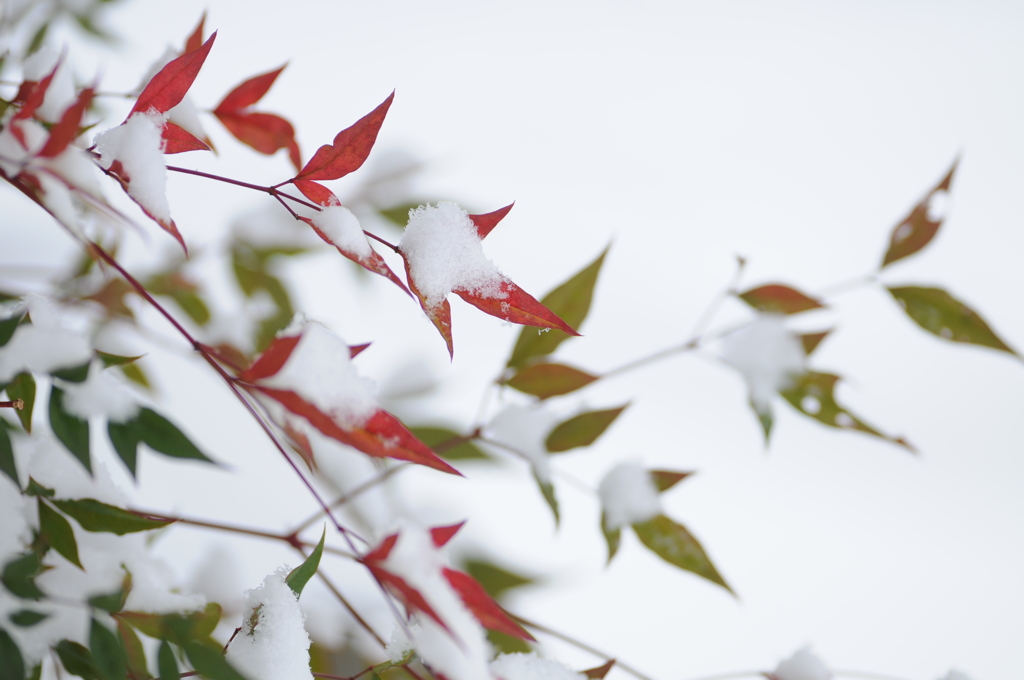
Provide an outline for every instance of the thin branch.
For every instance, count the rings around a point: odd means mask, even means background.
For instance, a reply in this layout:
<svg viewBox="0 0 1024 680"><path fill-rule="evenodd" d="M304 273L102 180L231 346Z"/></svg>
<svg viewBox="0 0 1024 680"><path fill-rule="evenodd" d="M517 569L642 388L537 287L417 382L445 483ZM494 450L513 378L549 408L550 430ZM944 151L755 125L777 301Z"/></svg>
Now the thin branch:
<svg viewBox="0 0 1024 680"><path fill-rule="evenodd" d="M388 247L396 253L400 253L399 247L392 244L386 240L368 231L363 230L365 235L376 240L384 245Z"/></svg>
<svg viewBox="0 0 1024 680"><path fill-rule="evenodd" d="M12 401L0 401L0 408L12 408L16 410L24 410L24 401L21 399L17 399Z"/></svg>
<svg viewBox="0 0 1024 680"><path fill-rule="evenodd" d="M830 285L818 291L818 296L822 298L847 292L878 282L878 273L874 272L869 274L860 276Z"/></svg>
<svg viewBox="0 0 1024 680"><path fill-rule="evenodd" d="M729 284L726 288L718 292L709 304L690 333L691 337L696 338L700 337L704 332L724 303L731 296L737 294L737 289L745 267L746 261L744 258L737 256L737 267Z"/></svg>
<svg viewBox="0 0 1024 680"><path fill-rule="evenodd" d="M576 639L547 627L511 613L509 613L512 619L522 625L563 641L607 661L616 659L616 666L624 671L628 672L639 680L652 680L651 678L633 667L612 656Z"/></svg>
<svg viewBox="0 0 1024 680"><path fill-rule="evenodd" d="M403 462L396 465L391 466L375 477L368 480L347 493L342 495L331 504L331 508L336 508L347 503L377 485L383 482L398 471L413 464ZM322 516L322 511L318 511L312 515L297 526L292 533L297 534L306 528Z"/></svg>
<svg viewBox="0 0 1024 680"><path fill-rule="evenodd" d="M286 193L279 191L277 187L283 185L269 186L259 185L201 171L174 166L167 166L167 170L169 171L201 177L264 193L279 199L284 198L309 208L319 211L323 208L315 204Z"/></svg>

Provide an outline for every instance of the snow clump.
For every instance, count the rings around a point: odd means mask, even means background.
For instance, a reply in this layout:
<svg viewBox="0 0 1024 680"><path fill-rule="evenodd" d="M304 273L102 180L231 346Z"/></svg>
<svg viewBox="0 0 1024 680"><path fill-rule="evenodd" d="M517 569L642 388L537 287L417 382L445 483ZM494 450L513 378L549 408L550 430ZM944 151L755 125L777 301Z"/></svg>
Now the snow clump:
<svg viewBox="0 0 1024 680"><path fill-rule="evenodd" d="M225 658L250 680L311 680L309 653L310 639L304 627L304 616L299 606L298 598L285 581L289 571L285 566L265 578L261 587L245 591L242 618L242 631L231 641Z"/></svg>
<svg viewBox="0 0 1024 680"><path fill-rule="evenodd" d="M466 211L453 202L441 201L436 206L426 205L410 210L409 221L399 247L407 263L411 279L429 307L441 305L451 291L462 291L488 298L505 298L500 286L507 280L484 254L476 226Z"/></svg>
<svg viewBox="0 0 1024 680"><path fill-rule="evenodd" d="M760 415L769 413L771 401L776 392L786 389L792 384L793 378L806 371L806 354L800 339L785 326L783 316L776 314L761 314L752 322L726 337L723 342L722 359L740 372L748 386L751 403Z"/></svg>
<svg viewBox="0 0 1024 680"><path fill-rule="evenodd" d="M326 206L312 218L313 225L325 236L327 241L344 252L352 254L361 259L372 257L373 251L356 217L349 209L339 205Z"/></svg>
<svg viewBox="0 0 1024 680"><path fill-rule="evenodd" d="M96 150L100 153L102 166L108 170L118 160L123 168L122 174L128 178L127 192L144 210L161 223L171 223L170 207L166 195L167 172L163 151L162 130L166 121L165 115L152 110L146 113L138 112L133 114L123 124L97 135L95 139Z"/></svg>
<svg viewBox="0 0 1024 680"><path fill-rule="evenodd" d="M105 416L110 422L123 423L133 418L139 413L139 405L123 383L111 372L103 370L102 361L94 360L90 366L87 379L80 384L65 382L61 386L64 391L63 404L68 413L86 420L94 416Z"/></svg>
<svg viewBox="0 0 1024 680"><path fill-rule="evenodd" d="M90 360L92 352L87 341L80 335L67 330L61 325L56 307L47 298L31 293L23 299L22 307L28 310L32 323L19 325L10 340L0 350L0 383L8 382L21 372L49 373L54 370L78 366Z"/></svg>
<svg viewBox="0 0 1024 680"><path fill-rule="evenodd" d="M831 672L819 658L810 652L809 648L805 647L781 662L772 673L776 680L829 680L833 677Z"/></svg>
<svg viewBox="0 0 1024 680"><path fill-rule="evenodd" d="M559 662L542 658L534 652L526 653L500 654L490 665L491 674L502 680L585 680L586 676L582 673L575 672Z"/></svg>
<svg viewBox="0 0 1024 680"><path fill-rule="evenodd" d="M604 513L605 528L612 530L649 520L661 514L661 509L658 491L649 471L635 463L620 463L606 474L599 485L598 493Z"/></svg>
<svg viewBox="0 0 1024 680"><path fill-rule="evenodd" d="M261 386L292 391L330 417L342 427L348 429L359 427L366 423L379 408L372 394L373 383L357 375L351 361L349 347L342 339L318 323L306 322L302 328L301 338L279 372L261 382Z"/></svg>

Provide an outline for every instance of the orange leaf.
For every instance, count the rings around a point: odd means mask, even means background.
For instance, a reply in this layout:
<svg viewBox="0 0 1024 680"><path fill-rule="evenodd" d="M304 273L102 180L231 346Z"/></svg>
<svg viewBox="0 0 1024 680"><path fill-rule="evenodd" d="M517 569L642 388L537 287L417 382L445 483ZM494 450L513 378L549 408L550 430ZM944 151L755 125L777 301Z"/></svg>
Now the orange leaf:
<svg viewBox="0 0 1024 680"><path fill-rule="evenodd" d="M150 81L143 90L128 116L140 111L144 113L154 109L162 114L180 103L196 78L208 54L217 35L216 30L200 48L184 54L165 65Z"/></svg>
<svg viewBox="0 0 1024 680"><path fill-rule="evenodd" d="M451 329L451 313L449 301L445 300L439 305L433 306L428 306L425 299L416 286L409 269L408 261L406 259L405 266L409 287L419 301L422 308L430 320L435 326L445 341L451 358L453 358L453 341Z"/></svg>
<svg viewBox="0 0 1024 680"><path fill-rule="evenodd" d="M214 111L215 114L233 136L258 152L269 155L280 149L290 149L291 145L296 145L294 127L289 121L275 114L256 112L232 111Z"/></svg>
<svg viewBox="0 0 1024 680"><path fill-rule="evenodd" d="M363 117L353 125L337 134L332 145L323 145L316 152L313 157L294 179L325 180L338 179L358 169L367 158L376 140L377 135L394 97L393 91L386 100L370 113Z"/></svg>

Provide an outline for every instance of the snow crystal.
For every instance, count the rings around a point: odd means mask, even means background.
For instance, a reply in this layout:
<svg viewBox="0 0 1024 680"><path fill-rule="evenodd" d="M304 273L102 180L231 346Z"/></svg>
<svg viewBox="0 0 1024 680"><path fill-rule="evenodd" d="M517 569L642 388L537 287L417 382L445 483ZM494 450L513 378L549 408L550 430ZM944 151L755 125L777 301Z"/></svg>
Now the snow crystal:
<svg viewBox="0 0 1024 680"><path fill-rule="evenodd" d="M723 342L722 359L738 370L747 382L751 402L757 411L763 414L769 411L771 401L776 392L790 386L794 377L805 371L806 356L800 339L785 327L784 316L776 314L762 314L752 322L726 337Z"/></svg>
<svg viewBox="0 0 1024 680"><path fill-rule="evenodd" d="M781 662L771 674L778 680L830 680L832 674L822 661L816 656L810 652L809 648L805 647Z"/></svg>
<svg viewBox="0 0 1024 680"><path fill-rule="evenodd" d="M400 529L398 540L382 567L388 571L401 577L423 596L447 627L447 631L428 615L419 612L416 617L419 626L410 629L413 644L420 658L436 673L442 674L449 680L477 680L490 677L487 668L490 650L481 626L464 605L441 571L446 565L443 554L435 547L429 532L406 521Z"/></svg>
<svg viewBox="0 0 1024 680"><path fill-rule="evenodd" d="M489 436L525 457L532 467L534 473L540 482L546 484L551 482L551 471L549 455L545 443L548 436L558 421L559 416L541 407L531 407L513 404L502 410L487 426Z"/></svg>
<svg viewBox="0 0 1024 680"><path fill-rule="evenodd" d="M499 286L507 280L485 256L476 228L468 213L453 202L443 201L434 206L426 205L410 210L409 221L399 247L408 264L411 277L429 307L440 305L451 291L460 290L480 295L487 298L504 298Z"/></svg>
<svg viewBox="0 0 1024 680"><path fill-rule="evenodd" d="M63 405L69 413L83 419L88 419L94 416L104 416L111 422L120 423L132 419L139 411L138 404L123 382L117 379L113 373L103 370L102 361L94 360L90 367L87 379L81 383L62 383L64 392Z"/></svg>
<svg viewBox="0 0 1024 680"><path fill-rule="evenodd" d="M312 218L313 223L326 237L329 242L346 253L350 253L360 258L367 258L372 255L373 251L356 217L349 209L339 205L325 207Z"/></svg>
<svg viewBox="0 0 1024 680"><path fill-rule="evenodd" d="M96 150L100 153L103 167L109 169L115 161L120 161L124 174L129 178L127 193L152 216L162 222L171 222L170 209L166 195L166 166L163 154L162 129L166 119L163 114L152 111L148 113L137 112L121 125L97 135L95 139Z"/></svg>
<svg viewBox="0 0 1024 680"><path fill-rule="evenodd" d="M659 494L649 471L635 463L620 463L606 474L600 483L598 491L605 517L606 528L612 530L651 519L661 513Z"/></svg>
<svg viewBox="0 0 1024 680"><path fill-rule="evenodd" d="M535 653L524 653L500 654L490 665L490 669L494 676L503 680L585 680L586 676L582 673L575 672L559 662L542 658Z"/></svg>
<svg viewBox="0 0 1024 680"><path fill-rule="evenodd" d="M309 652L310 640L304 626L304 617L295 594L285 582L289 570L283 567L265 578L261 587L245 591L242 618L242 630L229 645L225 658L251 680L298 680L311 679Z"/></svg>
<svg viewBox="0 0 1024 680"><path fill-rule="evenodd" d="M264 386L284 390L291 390L332 418L341 426L349 429L362 426L379 408L372 394L372 382L358 376L350 359L350 350L343 340L318 323L305 323L301 338L281 370L270 378L260 381Z"/></svg>

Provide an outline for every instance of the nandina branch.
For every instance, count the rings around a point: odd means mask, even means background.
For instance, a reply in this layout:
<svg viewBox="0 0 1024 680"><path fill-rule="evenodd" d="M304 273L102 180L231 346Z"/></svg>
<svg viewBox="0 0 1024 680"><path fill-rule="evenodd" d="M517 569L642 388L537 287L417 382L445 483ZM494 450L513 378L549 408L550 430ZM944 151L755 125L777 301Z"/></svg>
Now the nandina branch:
<svg viewBox="0 0 1024 680"><path fill-rule="evenodd" d="M24 410L24 401L21 399L16 399L11 401L0 401L0 408L12 408L16 410Z"/></svg>
<svg viewBox="0 0 1024 680"><path fill-rule="evenodd" d="M166 170L201 177L265 193L276 198L279 197L287 199L304 206L318 211L322 210L320 206L279 190L278 187L282 186L287 183L271 186L266 186L245 182L222 176L191 169L168 165Z"/></svg>
<svg viewBox="0 0 1024 680"><path fill-rule="evenodd" d="M364 234L369 237L377 241L393 250L396 253L400 252L399 247L392 244L386 240L370 232L364 230Z"/></svg>

